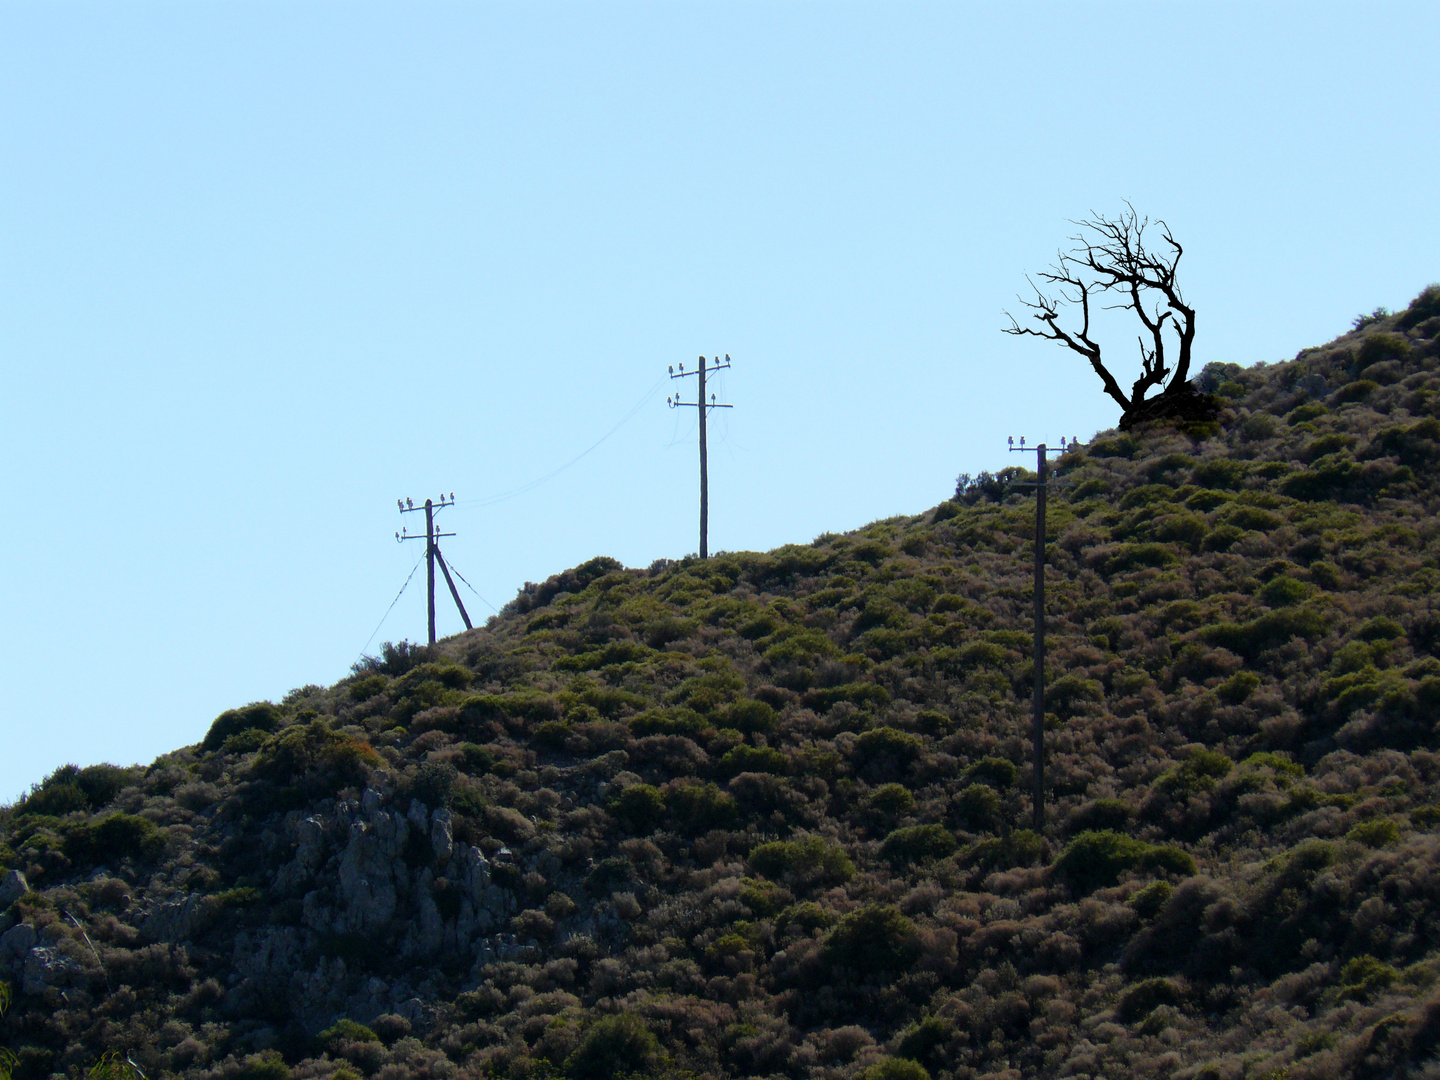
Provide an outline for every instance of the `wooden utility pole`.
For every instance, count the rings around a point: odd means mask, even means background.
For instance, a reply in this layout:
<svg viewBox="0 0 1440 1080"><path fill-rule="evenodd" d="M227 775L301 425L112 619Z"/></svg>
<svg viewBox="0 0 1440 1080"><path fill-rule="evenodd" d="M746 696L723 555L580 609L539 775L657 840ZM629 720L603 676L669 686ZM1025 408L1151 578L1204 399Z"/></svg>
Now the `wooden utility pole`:
<svg viewBox="0 0 1440 1080"><path fill-rule="evenodd" d="M1045 655L1044 638L1046 622L1045 595L1045 525L1048 482L1048 452L1055 452L1042 443L1033 448L1037 455L1037 479L1034 483L1037 498L1034 549L1033 649L1034 667L1032 702L1032 735L1033 825L1036 833L1043 832L1045 818L1044 801L1044 671ZM1023 436L1017 448L1010 439L1010 452L1025 452ZM1063 453L1070 448L1062 437L1059 452Z"/></svg>
<svg viewBox="0 0 1440 1080"><path fill-rule="evenodd" d="M437 500L426 499L421 506L416 506L411 499L396 500L401 514L423 511L425 515L426 531L423 537L418 534L409 534L405 528L395 534L397 542L424 539L426 543L428 644L436 644L435 565L438 560L448 586L467 629L472 629L470 620L451 578L450 572L444 561L437 543L438 538L457 535L453 532L436 532L435 513L439 510L454 504L454 494L450 493L449 497L443 495Z"/></svg>
<svg viewBox="0 0 1440 1080"><path fill-rule="evenodd" d="M731 368L731 359L727 353L722 364L717 356L707 369L705 356L699 356L699 370L686 372L682 363L677 372L673 366L669 370L671 379L679 379L698 374L698 393L696 402L681 401L678 393L666 401L672 408L686 406L698 407L699 415L700 507L700 524L699 557L705 560L708 556L708 465L707 416L710 409L734 407L729 404L717 403L713 393L706 399L706 374Z"/></svg>

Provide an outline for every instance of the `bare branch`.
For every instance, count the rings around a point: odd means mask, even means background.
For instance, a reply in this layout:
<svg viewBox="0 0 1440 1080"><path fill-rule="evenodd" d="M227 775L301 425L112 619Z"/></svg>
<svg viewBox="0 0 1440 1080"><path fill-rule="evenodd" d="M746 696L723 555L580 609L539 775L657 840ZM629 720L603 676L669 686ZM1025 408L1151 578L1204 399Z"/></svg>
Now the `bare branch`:
<svg viewBox="0 0 1440 1080"><path fill-rule="evenodd" d="M1072 223L1079 227L1069 251L1058 251L1055 264L1036 276L1057 289L1053 295L1047 295L1027 277L1037 297L1034 301L1021 300L1041 328L1023 327L1012 317L1007 333L1053 340L1086 357L1102 380L1105 389L1127 412L1139 406L1153 387L1164 387L1165 394L1183 391L1188 377L1194 333L1194 309L1185 303L1176 281L1176 270L1183 251L1166 222L1141 217L1127 201L1124 211L1112 219L1092 211L1090 217ZM1149 344L1141 337L1141 375L1128 398L1102 362L1100 346L1090 337L1090 305L1092 297L1110 293L1124 299L1103 309L1132 309L1148 333ZM1082 325L1078 331L1063 329L1058 322L1063 304L1080 306ZM1173 370L1166 361L1167 326L1178 338L1178 354ZM1145 230L1157 231L1167 252L1146 249Z"/></svg>

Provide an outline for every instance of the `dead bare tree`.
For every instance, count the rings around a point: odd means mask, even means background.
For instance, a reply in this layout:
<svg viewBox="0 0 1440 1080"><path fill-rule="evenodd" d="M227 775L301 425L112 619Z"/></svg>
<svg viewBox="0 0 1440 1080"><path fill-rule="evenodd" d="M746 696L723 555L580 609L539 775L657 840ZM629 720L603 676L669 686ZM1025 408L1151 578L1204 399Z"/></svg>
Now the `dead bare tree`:
<svg viewBox="0 0 1440 1080"><path fill-rule="evenodd" d="M1041 327L1023 326L1007 311L1011 324L1004 332L1018 336L1034 336L1057 342L1085 357L1100 377L1105 390L1123 409L1122 428L1144 419L1208 419L1214 408L1188 384L1196 311L1185 303L1176 280L1176 269L1184 250L1163 220L1142 219L1127 202L1126 211L1113 219L1097 214L1075 223L1081 231L1071 239L1076 247L1058 254L1056 263L1036 276L1055 289L1048 293L1027 276L1035 300L1020 299ZM1102 360L1101 345L1091 338L1092 304L1117 296L1117 302L1101 305L1105 310L1133 310L1146 330L1140 337L1141 373L1127 394ZM1067 304L1080 308L1080 328L1067 330L1060 325L1061 309ZM1165 250L1157 252L1145 247L1145 230L1158 229ZM1173 367L1167 361L1167 329L1178 341ZM1154 387L1163 387L1161 394L1146 398Z"/></svg>

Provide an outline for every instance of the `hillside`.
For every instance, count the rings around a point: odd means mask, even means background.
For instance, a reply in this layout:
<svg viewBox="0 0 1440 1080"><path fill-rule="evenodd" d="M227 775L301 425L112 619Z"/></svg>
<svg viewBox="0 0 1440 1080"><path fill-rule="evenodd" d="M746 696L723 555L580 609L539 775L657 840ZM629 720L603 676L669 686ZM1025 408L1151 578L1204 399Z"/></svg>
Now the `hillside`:
<svg viewBox="0 0 1440 1080"><path fill-rule="evenodd" d="M98 1073L223 1079L688 1076L890 1080L994 1077L1437 1077L1440 1027L1440 290L1432 286L1411 307L1279 365L1210 365L1197 381L1226 404L1213 430L1105 432L1059 460L1069 486L1049 503L1048 765L1052 813L1044 836L1028 831L1032 499L1015 471L969 479L935 509L801 545L628 569L602 557L523 590L499 617L434 649L394 645L350 678L222 714L202 741L142 767L60 768L0 819L0 969L14 991L0 1030L16 1078Z"/></svg>

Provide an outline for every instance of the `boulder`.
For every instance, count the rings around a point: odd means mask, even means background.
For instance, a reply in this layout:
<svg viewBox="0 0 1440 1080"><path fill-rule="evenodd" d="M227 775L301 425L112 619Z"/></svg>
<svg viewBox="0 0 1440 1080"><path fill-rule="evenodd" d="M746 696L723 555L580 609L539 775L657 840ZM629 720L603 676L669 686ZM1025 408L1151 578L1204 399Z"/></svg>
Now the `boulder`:
<svg viewBox="0 0 1440 1080"><path fill-rule="evenodd" d="M12 869L5 872L0 879L0 911L7 909L18 899L29 891L29 886L24 875L18 870Z"/></svg>

